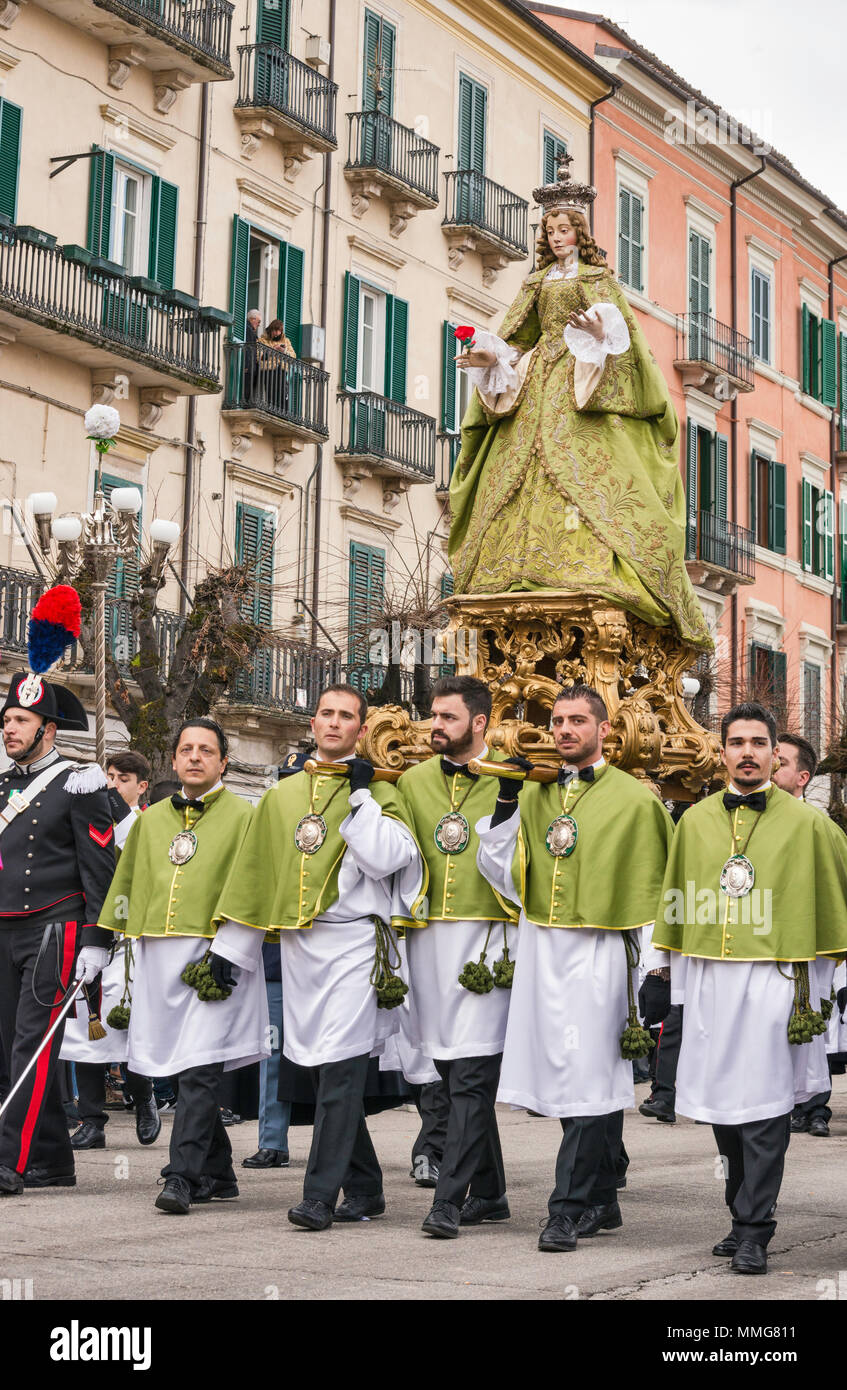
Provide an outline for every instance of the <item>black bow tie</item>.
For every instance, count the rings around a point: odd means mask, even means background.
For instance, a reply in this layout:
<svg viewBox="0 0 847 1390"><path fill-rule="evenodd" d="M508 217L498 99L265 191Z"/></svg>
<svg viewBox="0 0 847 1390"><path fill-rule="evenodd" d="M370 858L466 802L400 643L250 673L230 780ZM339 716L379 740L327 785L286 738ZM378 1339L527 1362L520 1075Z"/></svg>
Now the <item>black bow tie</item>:
<svg viewBox="0 0 847 1390"><path fill-rule="evenodd" d="M731 811L739 807L745 807L758 812L764 812L767 804L767 798L764 790L745 795L738 795L728 792L724 794L723 801L727 810Z"/></svg>
<svg viewBox="0 0 847 1390"><path fill-rule="evenodd" d="M561 767L559 771L558 776L558 781L560 785L565 785L574 779L574 768ZM593 782L595 779L595 771L593 765L579 770L578 775L578 779L585 782Z"/></svg>
<svg viewBox="0 0 847 1390"><path fill-rule="evenodd" d="M442 771L448 776L452 776L458 773L464 774L473 780L477 780L478 774L470 772L466 764L458 764L451 761L446 758L442 757L441 762Z"/></svg>
<svg viewBox="0 0 847 1390"><path fill-rule="evenodd" d="M190 809L202 812L206 808L203 800L187 799L178 794L174 794L171 798L171 802L174 807L179 810L184 809Z"/></svg>

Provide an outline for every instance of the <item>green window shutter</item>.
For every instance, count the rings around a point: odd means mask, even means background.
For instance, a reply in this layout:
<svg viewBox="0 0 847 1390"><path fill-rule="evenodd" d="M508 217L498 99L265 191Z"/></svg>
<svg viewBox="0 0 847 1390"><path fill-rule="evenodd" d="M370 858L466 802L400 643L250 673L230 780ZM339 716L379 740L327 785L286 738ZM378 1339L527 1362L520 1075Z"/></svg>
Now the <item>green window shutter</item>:
<svg viewBox="0 0 847 1390"><path fill-rule="evenodd" d="M255 506L239 502L236 505L236 540L235 547L237 564L247 563L251 566L254 578L252 592L241 604L242 615L255 623L270 627L273 619L273 595L275 524L274 515Z"/></svg>
<svg viewBox="0 0 847 1390"><path fill-rule="evenodd" d="M462 170L473 170L484 175L485 165L487 92L483 86L464 74L460 74L459 100L458 162L457 167Z"/></svg>
<svg viewBox="0 0 847 1390"><path fill-rule="evenodd" d="M801 387L804 394L809 394L811 389L811 362L810 323L811 315L807 306L804 302L801 307Z"/></svg>
<svg viewBox="0 0 847 1390"><path fill-rule="evenodd" d="M801 484L801 563L804 570L811 571L813 566L814 540L813 487L809 480L803 478Z"/></svg>
<svg viewBox="0 0 847 1390"><path fill-rule="evenodd" d="M808 324L809 394L816 399L820 399L820 386L821 382L820 371L820 344L821 336L819 319L811 311L807 311Z"/></svg>
<svg viewBox="0 0 847 1390"><path fill-rule="evenodd" d="M771 283L770 278L754 267L751 273L751 319L753 351L755 357L765 362L770 362L770 303Z"/></svg>
<svg viewBox="0 0 847 1390"><path fill-rule="evenodd" d="M141 511L139 511L139 537L135 555L117 557L110 572L107 590L107 599L128 599L134 596L138 583L140 564ZM136 487L143 499L143 487L129 480L104 473L101 476L101 489L108 503L115 488ZM130 629L122 620L116 626L114 620L112 626L113 638L129 635Z"/></svg>
<svg viewBox="0 0 847 1390"><path fill-rule="evenodd" d="M233 231L231 261L230 294L230 311L233 315L232 338L237 341L244 341L246 335L247 289L250 231L248 223L236 216L233 219Z"/></svg>
<svg viewBox="0 0 847 1390"><path fill-rule="evenodd" d="M383 115L392 116L393 110L395 28L380 16L366 9L365 14L364 35L363 111L377 110L377 87L379 78L382 91L379 109Z"/></svg>
<svg viewBox="0 0 847 1390"><path fill-rule="evenodd" d="M448 570L442 573L440 585L440 595L442 600L454 593L454 578L452 572Z"/></svg>
<svg viewBox="0 0 847 1390"><path fill-rule="evenodd" d="M284 324L286 335L290 340L298 357L300 352L304 269L304 254L303 249L282 241L279 245L280 258L278 284L278 299L277 316Z"/></svg>
<svg viewBox="0 0 847 1390"><path fill-rule="evenodd" d="M785 723L787 700L787 661L786 652L776 650L771 653L771 679L773 711L777 719L778 726Z"/></svg>
<svg viewBox="0 0 847 1390"><path fill-rule="evenodd" d="M722 520L727 520L728 453L728 437L715 433L713 452L714 485L713 510L715 515Z"/></svg>
<svg viewBox="0 0 847 1390"><path fill-rule="evenodd" d="M174 289L177 226L178 188L154 175L151 188L151 214L149 248L149 276L160 283L165 289Z"/></svg>
<svg viewBox="0 0 847 1390"><path fill-rule="evenodd" d="M384 626L385 551L352 541L350 547L348 626L348 660L350 664L367 664L370 652L370 630ZM370 683L368 672L350 681L362 690L367 689Z"/></svg>
<svg viewBox="0 0 847 1390"><path fill-rule="evenodd" d="M839 337L839 373L840 397L839 446L840 451L847 451L847 334L841 333Z"/></svg>
<svg viewBox="0 0 847 1390"><path fill-rule="evenodd" d="M256 34L258 43L275 43L284 49L288 49L289 34L290 0L259 0L257 12L257 25Z"/></svg>
<svg viewBox="0 0 847 1390"><path fill-rule="evenodd" d="M821 402L826 406L834 408L837 403L837 328L834 321L823 319L820 324L821 340Z"/></svg>
<svg viewBox="0 0 847 1390"><path fill-rule="evenodd" d="M402 404L406 401L408 319L408 302L391 295L386 295L386 339L385 384L384 394L390 399Z"/></svg>
<svg viewBox="0 0 847 1390"><path fill-rule="evenodd" d="M341 361L342 385L346 390L355 391L358 385L358 341L360 286L359 278L346 271L345 276L344 311Z"/></svg>
<svg viewBox="0 0 847 1390"><path fill-rule="evenodd" d="M87 247L95 256L109 257L112 199L115 158L111 153L95 148L98 152L90 159L89 193L87 227Z"/></svg>
<svg viewBox="0 0 847 1390"><path fill-rule="evenodd" d="M804 735L811 743L817 754L820 748L821 728L821 669L817 664L805 662L803 671L804 685Z"/></svg>
<svg viewBox="0 0 847 1390"><path fill-rule="evenodd" d="M456 378L457 368L454 360L457 349L457 343L454 336L456 325L448 321L444 321L442 327L442 411L441 422L442 430L447 433L454 432L458 427L456 418L457 404L457 382Z"/></svg>
<svg viewBox="0 0 847 1390"><path fill-rule="evenodd" d="M567 143L551 132L544 130L543 135L543 161L542 180L543 184L551 184L557 182L558 168L558 161L562 154L567 154Z"/></svg>
<svg viewBox="0 0 847 1390"><path fill-rule="evenodd" d="M622 282L630 285L632 272L631 265L631 193L622 187L619 191L619 224L618 247L618 274Z"/></svg>
<svg viewBox="0 0 847 1390"><path fill-rule="evenodd" d="M20 161L22 111L20 107L0 98L0 212L15 222Z"/></svg>
<svg viewBox="0 0 847 1390"><path fill-rule="evenodd" d="M823 504L823 544L822 548L823 552L823 577L828 580L834 580L835 511L833 493L825 490L822 494Z"/></svg>
<svg viewBox="0 0 847 1390"><path fill-rule="evenodd" d="M363 110L370 111L376 109L376 72L379 59L380 17L366 9L364 21L364 62L363 85Z"/></svg>
<svg viewBox="0 0 847 1390"><path fill-rule="evenodd" d="M710 305L710 245L707 239L694 232L689 233L689 313L709 315Z"/></svg>
<svg viewBox="0 0 847 1390"><path fill-rule="evenodd" d="M699 496L698 477L697 426L688 418L686 425L687 434L686 457L686 483L687 517L686 558L696 558L697 548L698 505Z"/></svg>
<svg viewBox="0 0 847 1390"><path fill-rule="evenodd" d="M758 507L759 503L758 494L758 456L755 450L751 450L749 465L750 501L749 526L754 538L754 542L757 542L758 530Z"/></svg>
<svg viewBox="0 0 847 1390"><path fill-rule="evenodd" d="M840 623L847 623L847 502L841 501L839 505L840 570Z"/></svg>
<svg viewBox="0 0 847 1390"><path fill-rule="evenodd" d="M643 262L643 204L641 198L631 194L631 287L640 292L643 288L642 266Z"/></svg>
<svg viewBox="0 0 847 1390"><path fill-rule="evenodd" d="M775 552L784 555L786 551L786 469L785 465L774 460L769 460L769 494L768 539L769 548Z"/></svg>

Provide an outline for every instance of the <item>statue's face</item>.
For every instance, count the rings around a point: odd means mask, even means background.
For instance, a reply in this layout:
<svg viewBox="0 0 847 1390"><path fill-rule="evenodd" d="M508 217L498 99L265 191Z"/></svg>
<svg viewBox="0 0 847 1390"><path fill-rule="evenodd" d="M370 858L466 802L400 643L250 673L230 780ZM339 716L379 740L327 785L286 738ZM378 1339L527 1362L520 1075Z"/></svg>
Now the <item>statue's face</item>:
<svg viewBox="0 0 847 1390"><path fill-rule="evenodd" d="M567 212L555 212L548 215L546 222L546 232L549 246L554 255L558 258L563 256L569 248L576 246L577 242L577 233Z"/></svg>

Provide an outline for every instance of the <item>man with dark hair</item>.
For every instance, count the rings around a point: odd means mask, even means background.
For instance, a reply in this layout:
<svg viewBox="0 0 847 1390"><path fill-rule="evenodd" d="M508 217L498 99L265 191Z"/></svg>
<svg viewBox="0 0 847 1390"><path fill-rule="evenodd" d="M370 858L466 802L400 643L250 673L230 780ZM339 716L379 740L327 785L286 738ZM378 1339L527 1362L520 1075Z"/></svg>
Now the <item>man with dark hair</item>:
<svg viewBox="0 0 847 1390"><path fill-rule="evenodd" d="M579 1240L623 1225L616 1192L623 1109L635 1106L631 1051L624 1052L622 1035L636 1025L632 975L639 953L639 936L651 926L674 827L663 804L641 781L606 764L602 748L610 729L605 703L593 688L577 685L559 692L550 716L554 741L562 762L556 781L544 783L502 779L493 816L479 824L479 865L493 887L520 905L520 949L504 1051L499 1099L560 1120L562 1132L547 1220L537 1245L541 1252L573 1252Z"/></svg>
<svg viewBox="0 0 847 1390"><path fill-rule="evenodd" d="M818 765L818 759L812 744L802 736L786 732L779 733L776 751L780 767L774 772L773 779L776 785L793 796L804 799L806 787L814 776Z"/></svg>
<svg viewBox="0 0 847 1390"><path fill-rule="evenodd" d="M355 755L357 739L366 732L360 692L338 684L321 691L311 725L317 746L318 771L295 770L265 793L219 898L215 920L250 933L253 958L258 962L266 932L280 932L284 1056L311 1071L316 1093L315 1124L301 1202L288 1211L292 1225L318 1232L337 1222L357 1222L384 1214L382 1174L366 1125L363 1102L370 1056L398 1026L393 1007L380 1007L379 982L396 964L396 950L389 926L395 890L399 901L413 900L420 890L421 874L418 850L402 819L399 798L390 782L373 780L374 766ZM342 1187L346 1200L336 1206Z"/></svg>
<svg viewBox="0 0 847 1390"><path fill-rule="evenodd" d="M712 1125L724 1169L726 1202L732 1215L732 1232L714 1246L714 1255L732 1255L731 1269L742 1274L765 1274L794 1103L798 1053L807 1050L817 1028L823 1029L818 994L828 998L835 958L847 949L847 854L843 833L824 816L813 812L772 782L777 727L770 712L760 705L746 702L729 711L722 721L722 755L730 785L690 808L677 828L657 913L651 964L664 965L672 952L673 1001L684 1004L676 1105L680 1113Z"/></svg>
<svg viewBox="0 0 847 1390"><path fill-rule="evenodd" d="M421 1228L436 1238L456 1238L460 1226L509 1218L503 1162L494 1108L510 997L509 987L492 987L491 969L504 984L510 957L516 951L515 912L489 886L476 867L476 821L493 810L497 782L468 771L471 758L487 758L486 731L491 711L491 694L485 683L467 675L438 680L432 689L431 740L434 756L406 771L398 783L407 822L414 831L428 868L428 897L404 920L410 986L409 1043L434 1061L450 1103L433 1207Z"/></svg>
<svg viewBox="0 0 847 1390"><path fill-rule="evenodd" d="M165 1185L154 1205L168 1214L188 1214L192 1203L238 1196L230 1142L220 1114L219 1096L222 1073L268 1056L267 1004L263 977L244 941L253 937L248 929L230 924L216 931L214 912L219 893L250 824L252 809L248 802L223 788L228 743L221 727L207 717L185 721L173 742L173 766L182 791L148 809L136 822L127 840L101 916L101 925L135 940L135 965L128 1036L128 1066L143 1076L179 1077L179 1084ZM183 978L187 969L204 964L212 980L202 994Z"/></svg>

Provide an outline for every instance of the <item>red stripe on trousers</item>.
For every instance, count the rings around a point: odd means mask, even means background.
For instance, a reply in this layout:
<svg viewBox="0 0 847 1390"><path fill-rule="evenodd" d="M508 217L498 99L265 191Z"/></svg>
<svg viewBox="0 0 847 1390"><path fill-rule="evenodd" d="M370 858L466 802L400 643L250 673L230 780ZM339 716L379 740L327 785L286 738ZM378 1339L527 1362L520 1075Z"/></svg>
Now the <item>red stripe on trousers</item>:
<svg viewBox="0 0 847 1390"><path fill-rule="evenodd" d="M21 1146L16 1168L22 1174L27 1166L35 1126L45 1095L50 1056L55 1040L55 1034L47 1047L43 1050L36 1065L35 1079L32 1094L21 1133ZM62 964L60 972L60 983L45 1033L53 1025L59 1013L68 987L75 954L77 931L77 922L66 922L65 927Z"/></svg>

